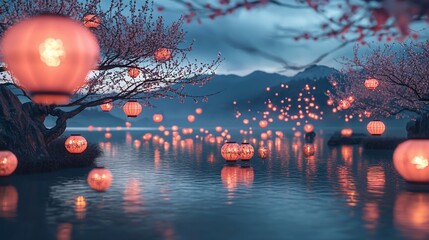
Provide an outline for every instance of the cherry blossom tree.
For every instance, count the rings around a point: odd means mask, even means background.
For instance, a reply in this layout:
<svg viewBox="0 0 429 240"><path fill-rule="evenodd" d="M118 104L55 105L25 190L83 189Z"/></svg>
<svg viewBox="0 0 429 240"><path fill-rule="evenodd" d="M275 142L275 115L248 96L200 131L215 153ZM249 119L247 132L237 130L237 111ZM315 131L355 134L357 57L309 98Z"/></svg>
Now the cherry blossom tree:
<svg viewBox="0 0 429 240"><path fill-rule="evenodd" d="M427 124L429 108L429 84L428 80L429 72L429 41L421 42L410 41L402 43L388 44L381 47L369 48L369 53L360 54L359 47L355 47L354 57L350 59L344 59L344 66L341 77L332 78L331 81L335 88L327 94L341 106L346 106L351 105L349 109L343 110L357 116L374 118L395 116L396 118L405 117L415 118L419 119L417 125ZM429 136L429 125L412 131L420 132L425 136ZM365 86L365 81L370 79L376 79L378 83L371 87ZM407 127L411 128L412 124Z"/></svg>
<svg viewBox="0 0 429 240"><path fill-rule="evenodd" d="M39 105L33 103L28 95L14 80L4 66L0 68L1 73L0 98L0 148L13 151L20 160L20 166L29 165L42 165L51 161L47 147L65 131L67 124L67 120L75 116L87 108L97 106L109 100L118 106L131 99L137 100L144 106L151 106L151 99L166 98L176 98L183 99L191 96L195 101L205 100L207 96L192 96L186 94L186 85L202 85L211 79L220 61L220 56L214 56L214 60L210 63L203 63L188 57L188 53L192 50L193 43L185 43L185 33L182 29L183 19L168 24L164 22L163 18L154 16L152 2L112 0L108 2L99 0L88 0L84 1L76 0L65 1L59 0L36 0L32 1L22 0L10 1L2 0L0 4L0 36L15 23L28 17L42 13L46 13L64 15L81 22L86 14L94 14L100 21L100 26L91 29L98 39L101 51L101 55L97 68L88 75L87 84L76 91L68 105ZM161 48L168 49L171 54L168 59L157 60L154 56L155 52ZM50 115L57 117L56 124L53 128L47 128L44 124L45 118ZM137 68L141 73L135 78L131 78L128 74L129 68Z"/></svg>

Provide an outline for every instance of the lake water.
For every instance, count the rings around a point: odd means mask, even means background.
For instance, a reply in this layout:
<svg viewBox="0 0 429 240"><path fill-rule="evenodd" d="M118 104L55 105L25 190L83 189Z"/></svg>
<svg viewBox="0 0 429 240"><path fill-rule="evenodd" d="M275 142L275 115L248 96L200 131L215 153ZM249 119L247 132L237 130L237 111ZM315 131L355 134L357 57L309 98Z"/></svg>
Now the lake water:
<svg viewBox="0 0 429 240"><path fill-rule="evenodd" d="M271 153L267 159L259 159L256 153L249 163L239 162L235 165L227 165L220 155L220 144L204 142L198 139L188 140L169 145L142 141L143 131L121 132L112 132L112 138L105 140L104 133L92 132L81 132L90 141L99 143L105 153L97 161L97 165L104 166L110 170L113 176L112 186L105 192L96 192L89 187L86 180L90 169L72 169L49 173L21 175L0 179L0 239L100 239L320 239L429 239L429 192L413 192L396 173L391 162L392 151L365 150L358 146L346 146L331 148L326 145L329 135L318 135L314 145L317 153L310 158L303 154L303 139L291 137L266 141ZM85 206L75 205L78 196L84 197ZM142 140L140 147L134 143L135 139Z"/></svg>

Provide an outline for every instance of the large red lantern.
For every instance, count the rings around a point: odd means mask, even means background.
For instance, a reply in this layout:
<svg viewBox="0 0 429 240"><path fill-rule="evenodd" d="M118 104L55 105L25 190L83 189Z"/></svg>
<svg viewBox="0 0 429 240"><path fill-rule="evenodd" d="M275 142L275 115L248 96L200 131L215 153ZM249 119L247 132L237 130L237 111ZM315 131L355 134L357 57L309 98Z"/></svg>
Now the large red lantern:
<svg viewBox="0 0 429 240"><path fill-rule="evenodd" d="M107 169L103 167L98 167L91 170L88 176L87 181L88 184L93 190L101 192L105 191L110 188L110 187L112 183L112 176L111 172Z"/></svg>
<svg viewBox="0 0 429 240"><path fill-rule="evenodd" d="M29 94L33 102L41 104L65 104L69 103L71 95L77 90L85 84L85 79L89 71L94 69L99 57L99 48L96 37L86 28L79 23L67 17L55 15L39 15L22 21L9 28L5 33L1 43L1 50L5 64L13 76L15 82Z"/></svg>
<svg viewBox="0 0 429 240"><path fill-rule="evenodd" d="M161 114L154 114L153 116L153 120L155 123L159 123L163 121L163 115Z"/></svg>
<svg viewBox="0 0 429 240"><path fill-rule="evenodd" d="M155 52L154 54L157 61L163 62L168 61L171 57L171 51L169 49L165 48L158 48Z"/></svg>
<svg viewBox="0 0 429 240"><path fill-rule="evenodd" d="M96 15L92 14L88 14L84 16L83 21L84 26L90 28L97 28L100 24L100 20Z"/></svg>
<svg viewBox="0 0 429 240"><path fill-rule="evenodd" d="M395 168L400 175L408 182L425 183L429 183L429 140L419 140L408 140L398 145L395 150L393 156L393 161Z"/></svg>
<svg viewBox="0 0 429 240"><path fill-rule="evenodd" d="M314 130L314 126L311 124L305 124L304 127L304 131L307 133L309 133L313 131Z"/></svg>
<svg viewBox="0 0 429 240"><path fill-rule="evenodd" d="M248 143L241 143L240 148L240 157L242 161L248 161L252 158L254 154L254 150L253 146Z"/></svg>
<svg viewBox="0 0 429 240"><path fill-rule="evenodd" d="M385 131L385 127L384 123L380 120L372 120L374 121L370 121L367 126L367 129L370 134L374 136L381 136L384 132Z"/></svg>
<svg viewBox="0 0 429 240"><path fill-rule="evenodd" d="M235 142L227 142L222 146L221 150L221 154L223 158L227 161L237 161L239 158L240 160L240 154L241 150L240 145Z"/></svg>
<svg viewBox="0 0 429 240"><path fill-rule="evenodd" d="M364 84L366 88L370 90L374 90L378 87L379 83L378 80L377 80L373 78L368 78L370 79L365 80Z"/></svg>
<svg viewBox="0 0 429 240"><path fill-rule="evenodd" d="M111 101L108 101L104 102L104 103L100 105L100 109L101 108L103 112L109 112L113 107L113 103Z"/></svg>
<svg viewBox="0 0 429 240"><path fill-rule="evenodd" d="M142 110L142 106L136 101L138 100L130 100L123 106L123 110L125 114L129 117L136 117L140 114Z"/></svg>
<svg viewBox="0 0 429 240"><path fill-rule="evenodd" d="M128 73L130 77L135 78L140 74L140 70L138 68L134 67L130 67L129 69L128 67Z"/></svg>
<svg viewBox="0 0 429 240"><path fill-rule="evenodd" d="M87 142L85 138L79 134L71 134L71 136L66 139L65 143L65 147L68 152L72 153L77 154L81 153L86 150L87 146Z"/></svg>
<svg viewBox="0 0 429 240"><path fill-rule="evenodd" d="M8 176L10 175L16 170L18 163L16 156L11 152L6 150L7 151L0 151L0 176Z"/></svg>

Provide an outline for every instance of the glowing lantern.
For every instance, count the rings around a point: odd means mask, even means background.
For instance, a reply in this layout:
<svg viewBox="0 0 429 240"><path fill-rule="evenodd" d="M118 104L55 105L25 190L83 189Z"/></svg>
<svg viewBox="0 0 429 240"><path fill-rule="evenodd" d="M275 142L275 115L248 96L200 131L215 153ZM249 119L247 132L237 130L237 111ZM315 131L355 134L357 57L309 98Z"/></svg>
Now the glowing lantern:
<svg viewBox="0 0 429 240"><path fill-rule="evenodd" d="M308 157L313 156L315 153L315 148L313 144L306 143L305 145L304 143L303 149L304 155Z"/></svg>
<svg viewBox="0 0 429 240"><path fill-rule="evenodd" d="M125 114L129 117L136 117L140 114L142 110L142 106L136 101L138 100L130 100L123 106L123 110Z"/></svg>
<svg viewBox="0 0 429 240"><path fill-rule="evenodd" d="M193 123L195 120L195 116L193 115L188 115L187 118L188 122Z"/></svg>
<svg viewBox="0 0 429 240"><path fill-rule="evenodd" d="M196 108L195 111L195 113L199 115L202 114L203 111L202 108Z"/></svg>
<svg viewBox="0 0 429 240"><path fill-rule="evenodd" d="M222 127L220 126L216 126L215 129L216 132L221 132L222 131Z"/></svg>
<svg viewBox="0 0 429 240"><path fill-rule="evenodd" d="M349 101L347 100L340 100L339 105L340 108L343 109L348 109L350 106L351 105Z"/></svg>
<svg viewBox="0 0 429 240"><path fill-rule="evenodd" d="M345 137L349 137L353 134L353 130L349 128L345 128L341 130L341 136Z"/></svg>
<svg viewBox="0 0 429 240"><path fill-rule="evenodd" d="M78 154L84 152L87 147L87 142L85 138L79 134L71 134L71 136L66 139L65 143L65 147L67 151L74 154Z"/></svg>
<svg viewBox="0 0 429 240"><path fill-rule="evenodd" d="M223 158L227 161L236 161L241 158L240 157L241 148L240 145L235 142L227 142L222 146L221 150L221 154Z"/></svg>
<svg viewBox="0 0 429 240"><path fill-rule="evenodd" d="M157 61L163 62L168 61L171 57L171 51L169 49L165 48L158 48L155 52L154 54Z"/></svg>
<svg viewBox="0 0 429 240"><path fill-rule="evenodd" d="M88 176L87 181L88 184L93 190L101 192L105 191L110 188L110 187L112 183L112 176L111 172L107 169L103 167L98 167L91 170Z"/></svg>
<svg viewBox="0 0 429 240"><path fill-rule="evenodd" d="M113 135L109 132L106 132L105 135L104 135L106 139L110 139L112 136Z"/></svg>
<svg viewBox="0 0 429 240"><path fill-rule="evenodd" d="M132 125L130 122L126 121L125 124L126 128L130 128Z"/></svg>
<svg viewBox="0 0 429 240"><path fill-rule="evenodd" d="M364 84L367 89L371 90L375 90L377 88L379 84L378 80L374 79L375 78L371 78L366 80L365 80Z"/></svg>
<svg viewBox="0 0 429 240"><path fill-rule="evenodd" d="M6 150L7 151L0 151L0 176L8 176L10 175L16 170L18 163L16 156L11 152Z"/></svg>
<svg viewBox="0 0 429 240"><path fill-rule="evenodd" d="M383 122L379 120L372 120L374 121L370 121L367 126L367 129L370 134L374 136L380 136L384 133L385 129L385 126Z"/></svg>
<svg viewBox="0 0 429 240"><path fill-rule="evenodd" d="M307 133L309 133L313 131L314 130L314 126L311 124L305 124L304 127L304 131Z"/></svg>
<svg viewBox="0 0 429 240"><path fill-rule="evenodd" d="M141 73L140 72L139 68L135 67L131 67L129 68L128 69L128 75L133 78L139 77L137 76Z"/></svg>
<svg viewBox="0 0 429 240"><path fill-rule="evenodd" d="M248 143L241 143L240 148L241 148L240 153L240 157L242 161L248 161L253 157L254 153L254 148Z"/></svg>
<svg viewBox="0 0 429 240"><path fill-rule="evenodd" d="M178 131L179 127L177 125L173 125L171 128L172 131Z"/></svg>
<svg viewBox="0 0 429 240"><path fill-rule="evenodd" d="M96 37L86 28L79 23L67 17L55 15L39 15L22 21L9 28L4 34L1 44L1 51L3 55L3 59L8 69L12 74L15 82L29 94L33 102L40 104L67 104L70 100L70 96L85 83L85 79L89 71L94 69L99 57L99 48Z"/></svg>
<svg viewBox="0 0 429 240"><path fill-rule="evenodd" d="M78 207L84 208L87 205L85 197L81 196L79 196L75 198L75 206Z"/></svg>
<svg viewBox="0 0 429 240"><path fill-rule="evenodd" d="M106 101L106 102L100 105L100 109L101 108L103 112L109 112L113 107L113 106L112 102L108 101Z"/></svg>
<svg viewBox="0 0 429 240"><path fill-rule="evenodd" d="M249 120L247 119L243 119L243 124L247 125L248 123L249 125Z"/></svg>
<svg viewBox="0 0 429 240"><path fill-rule="evenodd" d="M328 106L333 105L334 101L332 99L328 99L327 101L327 105L330 105Z"/></svg>
<svg viewBox="0 0 429 240"><path fill-rule="evenodd" d="M397 146L394 152L393 157L393 161L395 168L400 175L408 182L423 183L429 183L429 152L427 151L429 148L429 140L407 140Z"/></svg>
<svg viewBox="0 0 429 240"><path fill-rule="evenodd" d="M259 122L259 126L262 128L266 128L268 126L268 122L265 120L260 120Z"/></svg>
<svg viewBox="0 0 429 240"><path fill-rule="evenodd" d="M90 28L97 28L100 24L100 20L96 15L92 14L89 14L84 16L83 21L84 26Z"/></svg>
<svg viewBox="0 0 429 240"><path fill-rule="evenodd" d="M264 159L266 159L268 157L269 151L267 147L265 147L261 146L258 150L258 154L259 158Z"/></svg>

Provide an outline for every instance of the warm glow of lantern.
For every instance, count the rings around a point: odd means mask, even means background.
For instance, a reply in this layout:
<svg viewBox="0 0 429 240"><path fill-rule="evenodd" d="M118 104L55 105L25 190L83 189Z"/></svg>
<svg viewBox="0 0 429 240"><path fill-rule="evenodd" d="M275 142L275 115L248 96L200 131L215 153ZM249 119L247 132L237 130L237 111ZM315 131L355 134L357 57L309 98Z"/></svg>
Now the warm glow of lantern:
<svg viewBox="0 0 429 240"><path fill-rule="evenodd" d="M6 30L1 41L1 51L3 55L3 60L9 70L13 76L14 81L23 89L27 92L35 103L48 105L53 104L66 104L70 102L70 97L74 92L85 84L85 80L89 71L93 70L98 61L99 55L99 48L96 37L86 28L79 23L67 17L55 15L40 15L18 22Z"/></svg>
<svg viewBox="0 0 429 240"><path fill-rule="evenodd" d="M370 90L374 90L378 87L379 83L378 80L377 80L373 78L368 78L370 79L365 80L364 84L366 88Z"/></svg>
<svg viewBox="0 0 429 240"><path fill-rule="evenodd" d="M8 176L12 174L16 169L18 164L18 161L15 155L10 151L4 150L5 151L0 151L0 176Z"/></svg>
<svg viewBox="0 0 429 240"><path fill-rule="evenodd" d="M347 109L349 108L351 104L350 105L350 101L346 100L340 100L339 105L340 108L343 109Z"/></svg>
<svg viewBox="0 0 429 240"><path fill-rule="evenodd" d="M110 187L112 183L112 176L111 172L107 169L103 167L98 167L91 170L88 176L87 181L88 184L93 190L103 192L101 191L105 191L110 188Z"/></svg>
<svg viewBox="0 0 429 240"><path fill-rule="evenodd" d="M65 147L68 152L75 154L79 154L83 152L87 147L87 142L85 138L79 134L71 134L71 136L66 139L65 142Z"/></svg>
<svg viewBox="0 0 429 240"><path fill-rule="evenodd" d="M193 115L188 115L187 118L188 122L193 123L195 120L195 116Z"/></svg>
<svg viewBox="0 0 429 240"><path fill-rule="evenodd" d="M84 16L83 21L84 26L90 28L97 28L100 24L100 20L96 15L92 14L88 14Z"/></svg>
<svg viewBox="0 0 429 240"><path fill-rule="evenodd" d="M374 136L380 136L384 133L385 129L385 126L383 122L379 120L372 120L374 121L370 121L367 126L367 129L370 134Z"/></svg>
<svg viewBox="0 0 429 240"><path fill-rule="evenodd" d="M240 157L242 161L248 161L252 158L254 154L254 150L253 146L248 143L241 143L240 148L241 148L240 153Z"/></svg>
<svg viewBox="0 0 429 240"><path fill-rule="evenodd" d="M203 111L202 108L196 108L195 111L195 113L199 115L202 114Z"/></svg>
<svg viewBox="0 0 429 240"><path fill-rule="evenodd" d="M393 219L395 226L403 235L403 239L429 239L429 230L428 226L429 212L429 194L426 192L402 192L397 196L394 207L393 212Z"/></svg>
<svg viewBox="0 0 429 240"><path fill-rule="evenodd" d="M314 144L311 144L307 143L305 144L304 144L303 148L303 152L305 156L309 157L314 155L315 153L315 149Z"/></svg>
<svg viewBox="0 0 429 240"><path fill-rule="evenodd" d="M155 52L154 54L157 61L163 62L168 61L171 57L171 50L170 50L166 48L158 48Z"/></svg>
<svg viewBox="0 0 429 240"><path fill-rule="evenodd" d="M307 133L309 133L313 131L314 130L314 126L311 124L305 124L304 127L304 131Z"/></svg>
<svg viewBox="0 0 429 240"><path fill-rule="evenodd" d="M395 150L393 156L393 161L396 171L408 182L425 183L429 183L429 152L427 151L429 148L429 140L419 140L408 140L398 145Z"/></svg>
<svg viewBox="0 0 429 240"><path fill-rule="evenodd" d="M11 218L16 216L16 212L18 205L18 193L16 189L13 185L8 185L4 186L0 186L0 217ZM1 176L1 171L0 174Z"/></svg>
<svg viewBox="0 0 429 240"><path fill-rule="evenodd" d="M227 142L222 146L221 150L221 154L223 158L227 161L236 161L241 158L240 157L241 148L240 145L235 142Z"/></svg>
<svg viewBox="0 0 429 240"><path fill-rule="evenodd" d="M266 159L267 158L269 153L269 149L267 147L261 146L260 148L259 146L258 153L259 158L264 159Z"/></svg>
<svg viewBox="0 0 429 240"><path fill-rule="evenodd" d="M328 99L327 101L327 105L330 105L328 106L333 105L334 101L332 99Z"/></svg>
<svg viewBox="0 0 429 240"><path fill-rule="evenodd" d="M135 67L131 67L129 68L128 69L128 75L133 78L139 77L137 76L141 73L140 72L139 68Z"/></svg>
<svg viewBox="0 0 429 240"><path fill-rule="evenodd" d="M141 104L136 101L138 100L130 100L123 106L123 110L125 114L129 117L136 117L141 113L142 109L142 108Z"/></svg>
<svg viewBox="0 0 429 240"><path fill-rule="evenodd" d="M247 119L243 119L243 124L247 125L248 123L249 125L249 120Z"/></svg>
<svg viewBox="0 0 429 240"><path fill-rule="evenodd" d="M132 124L130 122L126 121L125 124L126 128L130 128Z"/></svg>
<svg viewBox="0 0 429 240"><path fill-rule="evenodd" d="M353 134L353 130L350 128L345 128L341 130L341 136L344 137L349 137Z"/></svg>
<svg viewBox="0 0 429 240"><path fill-rule="evenodd" d="M259 126L262 128L266 128L268 126L268 122L265 120L260 120L259 122Z"/></svg>
<svg viewBox="0 0 429 240"><path fill-rule="evenodd" d="M109 101L106 101L106 102L100 105L100 109L101 108L103 112L109 112L113 107L113 103Z"/></svg>
<svg viewBox="0 0 429 240"><path fill-rule="evenodd" d="M153 116L153 120L155 123L159 123L163 121L163 115L161 114L154 114Z"/></svg>
<svg viewBox="0 0 429 240"><path fill-rule="evenodd" d="M222 131L222 127L220 126L216 126L215 129L216 132L221 132Z"/></svg>

